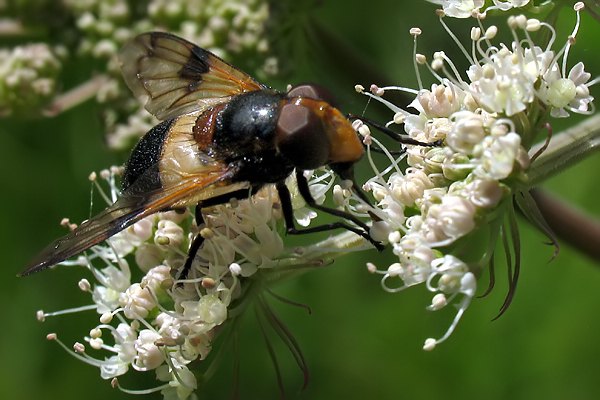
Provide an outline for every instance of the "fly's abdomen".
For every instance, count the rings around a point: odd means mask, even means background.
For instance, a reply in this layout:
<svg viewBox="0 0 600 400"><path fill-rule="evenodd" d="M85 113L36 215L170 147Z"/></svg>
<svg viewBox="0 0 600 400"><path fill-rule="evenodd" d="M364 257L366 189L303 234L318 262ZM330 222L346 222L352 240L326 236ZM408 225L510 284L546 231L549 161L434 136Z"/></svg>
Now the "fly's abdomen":
<svg viewBox="0 0 600 400"><path fill-rule="evenodd" d="M169 119L155 126L142 137L132 151L129 159L126 164L122 180L122 189L125 191L135 182L139 179L143 179L140 183L136 183L136 186L140 185L146 190L152 190L161 188L158 164L161 158L163 150L163 146L175 119Z"/></svg>

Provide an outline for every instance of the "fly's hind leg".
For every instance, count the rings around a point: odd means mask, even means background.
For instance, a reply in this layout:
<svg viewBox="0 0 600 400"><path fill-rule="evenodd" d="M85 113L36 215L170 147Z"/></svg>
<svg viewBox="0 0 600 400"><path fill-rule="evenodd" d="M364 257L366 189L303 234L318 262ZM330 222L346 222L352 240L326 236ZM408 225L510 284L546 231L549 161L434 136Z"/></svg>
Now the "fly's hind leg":
<svg viewBox="0 0 600 400"><path fill-rule="evenodd" d="M202 209L213 206L227 203L232 199L242 199L247 198L259 188L250 190L248 189L243 189L205 200L198 204L195 209L195 219L198 227L202 226L205 222L202 215ZM186 280L192 267L192 264L198 252L204 241L204 239L199 232L194 238L191 243L185 263L177 280Z"/></svg>
<svg viewBox="0 0 600 400"><path fill-rule="evenodd" d="M178 278L180 280L185 280L187 277L191 268L192 263L196 256L199 249L204 241L204 239L199 232L194 238L189 248L185 263L181 272ZM197 226L199 227L204 224L204 220L202 214L202 208L201 204L198 204L195 209L195 218Z"/></svg>

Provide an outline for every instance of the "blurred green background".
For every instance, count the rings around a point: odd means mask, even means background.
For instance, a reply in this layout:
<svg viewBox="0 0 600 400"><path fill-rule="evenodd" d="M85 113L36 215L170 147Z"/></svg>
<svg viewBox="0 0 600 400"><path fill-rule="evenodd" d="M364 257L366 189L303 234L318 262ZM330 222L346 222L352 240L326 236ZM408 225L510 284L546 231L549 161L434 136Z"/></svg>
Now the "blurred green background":
<svg viewBox="0 0 600 400"><path fill-rule="evenodd" d="M374 251L338 259L335 264L275 288L277 293L312 307L312 316L290 306L273 304L300 344L312 373L308 388L301 392L302 377L284 347L278 346L288 398L314 399L361 398L394 399L402 398L489 399L597 399L600 393L600 314L600 265L564 244L558 258L549 263L552 252L544 237L522 222L522 272L516 297L506 315L491 323L504 299L506 287L500 264L496 289L485 299L475 299L452 337L430 354L420 349L426 337L441 337L454 315L453 309L432 313L425 310L432 296L421 286L393 296L380 290L378 278L367 273L364 262L372 261L381 267L395 261L390 252L381 255ZM82 271L63 268L25 278L14 277L37 252L63 231L57 224L64 215L78 221L88 216L89 192L88 173L124 161L123 155L115 155L106 148L96 106L91 101L53 119L0 119L0 143L2 220L0 243L5 256L0 290L5 319L0 330L0 399L121 399L128 398L100 378L98 371L68 356L58 345L45 341L46 332L57 332L68 344L80 339L95 321L93 313L53 318L41 324L35 320L35 310L52 311L90 302L76 287ZM415 87L411 56L412 40L407 30L415 25L424 29L419 51L429 55L438 48L450 53L455 49L438 24L433 5L422 2L343 0L324 0L296 18L296 34L284 47L289 61L297 67L292 74L270 84L283 89L286 82L316 81L333 90L345 111L362 112L366 99L354 93L353 84L390 83ZM274 370L251 312L240 330L240 395L246 399L279 397ZM547 182L544 187L597 218L600 214L599 157L594 156ZM600 70L597 39L600 33L596 22L586 16L570 58L583 61L595 77ZM232 397L233 363L226 358L214 379L199 391L200 398L215 399ZM561 43L574 24L574 13L566 12L561 15L559 37ZM73 69L64 72L65 85L85 80L90 70ZM153 384L151 375L149 379L130 377L121 380L129 388L143 388ZM306 15L316 19L322 28L305 33ZM467 33L465 21L447 20L459 32ZM563 125L556 120L555 133ZM488 284L485 276L480 286Z"/></svg>

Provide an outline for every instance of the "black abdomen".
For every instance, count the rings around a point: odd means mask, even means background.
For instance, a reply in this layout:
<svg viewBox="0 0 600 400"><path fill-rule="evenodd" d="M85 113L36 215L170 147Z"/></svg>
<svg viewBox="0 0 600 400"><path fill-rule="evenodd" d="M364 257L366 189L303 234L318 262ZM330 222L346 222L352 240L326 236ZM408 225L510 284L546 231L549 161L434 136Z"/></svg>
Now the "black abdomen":
<svg viewBox="0 0 600 400"><path fill-rule="evenodd" d="M159 163L163 150L163 145L170 129L175 119L169 119L158 124L149 131L141 138L132 151L129 159L126 164L122 180L122 190L126 190L135 182L139 179L142 180L135 185L138 190L147 191L162 188L159 175Z"/></svg>

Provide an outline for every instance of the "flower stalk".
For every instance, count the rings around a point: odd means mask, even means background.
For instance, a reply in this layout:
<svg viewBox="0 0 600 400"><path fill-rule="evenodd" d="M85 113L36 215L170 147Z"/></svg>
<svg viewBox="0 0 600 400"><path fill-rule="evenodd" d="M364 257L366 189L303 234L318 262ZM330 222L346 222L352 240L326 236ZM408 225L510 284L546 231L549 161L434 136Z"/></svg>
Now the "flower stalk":
<svg viewBox="0 0 600 400"><path fill-rule="evenodd" d="M544 151L531 165L527 173L528 179L526 183L527 187L532 188L551 177L567 169L571 166L579 162L600 150L600 114L595 114L585 119L579 123L566 129L560 133L552 137L548 146ZM544 144L540 143L530 149L530 154L533 154Z"/></svg>

